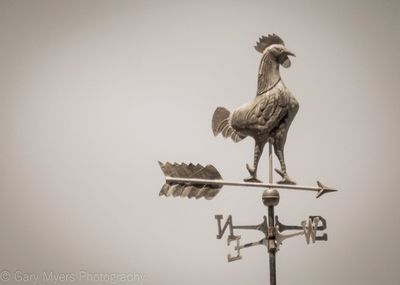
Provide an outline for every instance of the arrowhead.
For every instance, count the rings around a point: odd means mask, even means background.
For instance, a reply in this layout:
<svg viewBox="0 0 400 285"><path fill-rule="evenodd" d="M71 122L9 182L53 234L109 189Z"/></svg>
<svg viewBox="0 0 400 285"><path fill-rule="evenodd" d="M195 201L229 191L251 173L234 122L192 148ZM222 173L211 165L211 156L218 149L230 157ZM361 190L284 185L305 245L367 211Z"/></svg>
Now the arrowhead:
<svg viewBox="0 0 400 285"><path fill-rule="evenodd" d="M318 198L324 194L326 194L324 193L335 192L339 190L327 187L324 185L319 181L317 181L317 184L320 189L317 194L316 198Z"/></svg>

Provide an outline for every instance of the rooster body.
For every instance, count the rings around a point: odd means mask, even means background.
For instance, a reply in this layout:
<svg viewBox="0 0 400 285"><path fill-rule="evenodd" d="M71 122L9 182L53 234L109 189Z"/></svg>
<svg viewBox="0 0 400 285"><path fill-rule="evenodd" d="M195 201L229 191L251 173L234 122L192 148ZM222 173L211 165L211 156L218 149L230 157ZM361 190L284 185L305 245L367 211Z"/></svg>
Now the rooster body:
<svg viewBox="0 0 400 285"><path fill-rule="evenodd" d="M254 158L253 166L246 165L251 176L244 181L260 182L257 177L257 171L258 163L263 151L264 146L268 142L273 145L275 154L278 158L281 165L281 169L276 171L282 176L282 180L277 183L290 184L295 184L289 177L287 173L284 157L284 148L288 131L291 124L300 106L297 101L282 81L279 72L279 66L290 67L289 55L294 56L284 45L283 41L276 35L270 35L267 37L261 37L255 48L263 54L260 65L258 75L258 81L257 96L251 101L236 109L231 113L227 109L220 107L215 110L212 122L212 128L215 136L220 133L225 137L231 137L236 143L248 136L252 137L255 141Z"/></svg>

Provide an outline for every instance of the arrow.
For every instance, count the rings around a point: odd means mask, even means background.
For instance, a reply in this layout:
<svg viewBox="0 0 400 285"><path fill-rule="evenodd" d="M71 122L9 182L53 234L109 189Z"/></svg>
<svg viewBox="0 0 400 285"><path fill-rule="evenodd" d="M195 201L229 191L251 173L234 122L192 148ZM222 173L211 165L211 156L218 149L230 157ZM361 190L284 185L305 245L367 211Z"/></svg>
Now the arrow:
<svg viewBox="0 0 400 285"><path fill-rule="evenodd" d="M215 167L211 165L204 167L198 164L196 166L192 164L172 164L168 163L164 164L160 162L159 163L166 177L166 183L161 190L160 195L171 196L169 195L186 197L184 196L200 198L204 197L207 199L212 199L218 194L220 189L225 185L230 186L241 186L250 187L269 188L293 190L310 191L317 192L316 198L318 198L324 194L338 191L338 190L325 186L320 181L316 181L318 186L308 186L292 185L268 183L248 182L227 181L223 180L221 176ZM186 194L184 189L186 189Z"/></svg>

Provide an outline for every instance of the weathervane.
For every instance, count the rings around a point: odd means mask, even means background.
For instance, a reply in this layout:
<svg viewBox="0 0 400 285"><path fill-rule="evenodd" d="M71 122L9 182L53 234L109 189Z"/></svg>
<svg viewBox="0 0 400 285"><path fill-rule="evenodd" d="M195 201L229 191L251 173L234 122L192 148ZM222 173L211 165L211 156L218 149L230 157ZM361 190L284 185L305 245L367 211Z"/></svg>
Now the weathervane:
<svg viewBox="0 0 400 285"><path fill-rule="evenodd" d="M247 137L252 137L255 141L253 166L245 165L251 176L241 181L225 181L215 167L211 165L203 166L199 164L159 163L166 180L160 192L160 196L165 196L213 199L219 192L224 185L229 186L260 187L265 189L262 196L262 201L268 208L268 217L264 216L263 220L260 224L239 226L234 224L230 214L223 225L223 215L214 215L217 221L218 231L217 238L221 240L226 230L230 230L227 239L228 246L234 242L235 255L228 254L228 262L242 259L241 250L245 248L260 245L265 245L269 253L270 275L270 285L276 285L276 254L283 240L296 236L304 235L307 243L327 240L327 233L320 233L327 228L326 220L320 216L310 216L298 226L291 226L283 225L274 214L274 207L278 205L280 197L277 189L308 191L315 191L317 198L326 193L337 191L324 185L317 180L317 186L299 186L288 176L284 157L284 148L289 128L299 108L299 104L280 78L279 65L288 68L291 64L289 56L296 56L285 47L283 40L276 34L260 37L255 47L262 55L258 73L258 84L256 98L231 112L221 106L215 110L212 120L212 129L215 136L219 134L226 138L231 138L234 142L238 142ZM257 172L258 164L264 148L268 142L269 148L269 179L267 184L257 179ZM245 244L240 243L241 236L235 234L235 230L257 230L264 233L265 237L259 241ZM273 166L272 147L280 163L281 169L274 169L283 178L275 184L273 181ZM296 231L289 234L281 234L288 230Z"/></svg>

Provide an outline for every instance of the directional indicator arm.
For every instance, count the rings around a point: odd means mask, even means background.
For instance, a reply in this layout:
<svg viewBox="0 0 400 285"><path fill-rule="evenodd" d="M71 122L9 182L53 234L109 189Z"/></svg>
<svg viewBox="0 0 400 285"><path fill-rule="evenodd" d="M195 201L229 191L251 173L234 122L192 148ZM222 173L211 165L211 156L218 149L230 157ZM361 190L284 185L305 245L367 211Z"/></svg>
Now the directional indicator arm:
<svg viewBox="0 0 400 285"><path fill-rule="evenodd" d="M284 235L282 234L276 229L276 233L275 233L277 245L277 249L279 250L279 246L282 245L283 240L293 237L297 236L304 235L304 231Z"/></svg>
<svg viewBox="0 0 400 285"><path fill-rule="evenodd" d="M326 232L319 236L316 234L327 229L327 225L326 221L323 217L319 216L309 216L309 220L301 222L301 226L288 226L283 224L279 222L278 217L276 217L276 226L277 238L278 244L281 244L283 240L293 236L304 235L306 240L307 244L309 244L310 240L314 243L316 241L327 241L328 237ZM280 234L287 230L301 230L301 231L293 234L285 235Z"/></svg>
<svg viewBox="0 0 400 285"><path fill-rule="evenodd" d="M289 185L283 184L265 183L249 182L227 181L219 179L208 179L190 178L170 177L166 176L166 184L174 184L174 183L178 184L193 185L191 184L198 185L213 185L221 187L225 185L228 186L239 186L250 187L267 188L284 189L291 190L312 191L317 192L317 199L321 196L326 193L339 191L338 190L324 186L321 182L317 181L317 186L311 186Z"/></svg>
<svg viewBox="0 0 400 285"><path fill-rule="evenodd" d="M233 225L232 218L231 214L228 217L224 225L222 227L222 223L223 215L215 215L215 219L217 220L218 228L218 230L217 239L221 239L224 234L226 230L229 230L229 237L234 237L234 231L235 229L242 230L258 230L266 234L268 229L268 226L266 217L264 215L264 219L262 223L258 225Z"/></svg>
<svg viewBox="0 0 400 285"><path fill-rule="evenodd" d="M222 223L223 217L222 215L215 215L215 219L217 220L218 230L217 239L221 239L226 231L228 231L227 243L228 247L232 242L236 242L234 249L237 255L228 254L228 261L230 262L242 259L240 254L240 250L246 248L259 245L265 245L268 249L272 246L278 251L284 240L293 237L304 235L307 243L318 241L327 241L327 234L317 235L320 232L326 230L327 226L326 220L320 216L309 216L308 220L302 221L300 226L290 226L280 223L277 215L275 218L275 225L268 226L267 218L264 215L264 221L258 225L242 225L238 226L233 224L232 216L230 214L224 223ZM240 244L241 235L235 235L234 230L259 230L265 234L265 238L258 241L244 244ZM297 232L288 234L283 234L281 233L288 230L297 230ZM268 244L272 241L272 245Z"/></svg>
<svg viewBox="0 0 400 285"><path fill-rule="evenodd" d="M217 239L221 239L226 231L228 230L229 234L227 238L227 243L228 247L232 242L235 242L234 250L236 251L235 257L228 253L228 262L236 261L241 259L240 250L246 248L258 245L267 245L267 238L263 238L263 239L257 242L249 243L242 245L240 243L241 235L234 235L234 230L258 230L267 235L268 229L267 220L264 215L264 220L261 224L257 225L245 225L237 226L233 225L232 217L230 214L223 225L222 223L223 215L215 215L215 219L217 220L218 230Z"/></svg>
<svg viewBox="0 0 400 285"><path fill-rule="evenodd" d="M265 245L266 239L264 238L260 240L261 241L249 243L237 246L236 248L235 246L235 250L239 250L241 249L250 247L260 245Z"/></svg>

